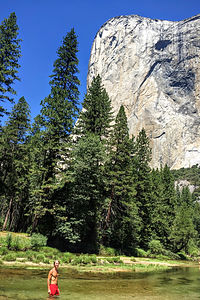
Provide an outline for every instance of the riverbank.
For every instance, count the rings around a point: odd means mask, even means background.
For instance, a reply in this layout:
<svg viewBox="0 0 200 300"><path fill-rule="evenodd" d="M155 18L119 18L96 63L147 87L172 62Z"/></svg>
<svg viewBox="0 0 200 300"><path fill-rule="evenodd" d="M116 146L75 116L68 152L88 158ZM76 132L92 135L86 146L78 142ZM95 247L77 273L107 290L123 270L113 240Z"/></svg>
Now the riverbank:
<svg viewBox="0 0 200 300"><path fill-rule="evenodd" d="M65 269L69 269L81 273L108 273L129 272L149 272L162 271L171 269L175 267L198 267L198 264L194 262L180 261L160 261L156 259L142 258L134 258L134 262L131 257L125 257L120 257L121 263L102 263L92 264L92 263L84 265L85 264L80 264L74 265L65 263L61 263L60 267ZM52 266L50 264L42 263L36 263L28 261L23 261L23 259L18 259L15 261L3 261L1 265L3 268L3 266L11 268L37 269L48 269ZM99 257L99 261L106 260L106 257Z"/></svg>
<svg viewBox="0 0 200 300"><path fill-rule="evenodd" d="M0 232L0 265L12 268L21 268L50 269L55 259L60 261L61 268L69 268L78 272L102 273L117 272L147 272L165 270L175 267L180 267L197 266L197 262L176 260L173 260L166 257L160 256L156 258L138 257L116 256L113 248L104 248L100 255L76 254L68 252L62 252L55 248L45 246L46 240L44 242L43 236L38 235L29 237L27 234Z"/></svg>

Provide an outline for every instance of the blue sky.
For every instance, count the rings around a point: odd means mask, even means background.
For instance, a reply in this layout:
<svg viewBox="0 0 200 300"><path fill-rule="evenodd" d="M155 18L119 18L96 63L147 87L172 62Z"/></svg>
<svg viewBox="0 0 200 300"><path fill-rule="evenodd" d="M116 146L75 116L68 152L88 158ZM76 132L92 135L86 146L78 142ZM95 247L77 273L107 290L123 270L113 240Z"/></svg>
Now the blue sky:
<svg viewBox="0 0 200 300"><path fill-rule="evenodd" d="M21 67L19 73L21 80L13 86L17 92L16 101L23 95L30 105L32 119L40 112L40 102L50 93L49 81L49 77L52 73L54 60L57 58L56 51L60 47L63 37L74 27L75 31L78 36L79 50L78 56L80 73L79 78L81 82L80 93L80 102L82 102L86 89L86 85L87 71L91 47L95 36L100 27L109 19L116 16L136 14L145 17L175 21L182 20L200 13L200 0L137 0L133 1L129 0L102 0L98 1L92 0L0 0L0 24L11 12L15 12L17 16L19 29L19 37L23 40L21 44L22 54L20 61Z"/></svg>

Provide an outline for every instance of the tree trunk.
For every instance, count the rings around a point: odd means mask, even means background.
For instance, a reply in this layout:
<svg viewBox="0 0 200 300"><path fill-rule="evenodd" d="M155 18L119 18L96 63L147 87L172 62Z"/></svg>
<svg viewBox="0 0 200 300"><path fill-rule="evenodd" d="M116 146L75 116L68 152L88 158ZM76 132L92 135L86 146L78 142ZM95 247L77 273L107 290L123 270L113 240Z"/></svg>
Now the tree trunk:
<svg viewBox="0 0 200 300"><path fill-rule="evenodd" d="M111 196L111 200L109 204L109 207L108 208L106 217L105 222L104 231L109 225L108 226L109 223L111 214L112 204L114 197L114 187L112 187Z"/></svg>
<svg viewBox="0 0 200 300"><path fill-rule="evenodd" d="M32 225L31 234L33 233L37 225L38 221L37 215L35 215L34 218Z"/></svg>
<svg viewBox="0 0 200 300"><path fill-rule="evenodd" d="M10 214L10 213L12 206L13 198L10 199L10 200L8 209L6 215L5 219L2 229L3 232L6 228L7 224Z"/></svg>
<svg viewBox="0 0 200 300"><path fill-rule="evenodd" d="M12 229L14 221L15 210L11 209L10 214L9 227L9 231L12 231L11 229ZM14 231L15 231L14 229L13 232Z"/></svg>

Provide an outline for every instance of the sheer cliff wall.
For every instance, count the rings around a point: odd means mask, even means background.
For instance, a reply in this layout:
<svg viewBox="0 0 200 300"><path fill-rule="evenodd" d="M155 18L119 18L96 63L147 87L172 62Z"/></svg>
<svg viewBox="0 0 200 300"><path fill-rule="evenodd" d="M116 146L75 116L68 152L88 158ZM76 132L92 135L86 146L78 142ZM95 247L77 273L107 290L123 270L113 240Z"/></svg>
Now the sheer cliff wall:
<svg viewBox="0 0 200 300"><path fill-rule="evenodd" d="M150 139L152 150L152 167L158 167L167 163L169 167L174 168L189 167L195 164L200 164L200 15L181 21L175 22L149 19L134 15L112 18L101 27L94 40L89 63L87 84L90 85L93 77L99 74L112 102L113 109L115 116L123 103L127 115L130 135L136 136L140 130L144 127Z"/></svg>

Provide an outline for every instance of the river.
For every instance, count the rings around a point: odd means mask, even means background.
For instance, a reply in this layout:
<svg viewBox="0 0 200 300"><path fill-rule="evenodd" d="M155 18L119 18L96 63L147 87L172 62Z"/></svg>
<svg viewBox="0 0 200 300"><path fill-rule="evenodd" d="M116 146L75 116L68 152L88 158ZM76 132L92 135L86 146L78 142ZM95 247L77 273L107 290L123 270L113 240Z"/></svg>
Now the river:
<svg viewBox="0 0 200 300"><path fill-rule="evenodd" d="M140 299L171 300L188 299L186 300L200 299L200 269L197 267L181 267L170 270L157 272L143 273L126 272L114 274L107 274L79 273L73 270L60 268L59 285L61 293L59 300L115 300L132 299L136 300ZM45 300L49 299L47 293L47 279L48 269L36 269L10 268L1 266L0 273L0 300L10 299L15 300Z"/></svg>

